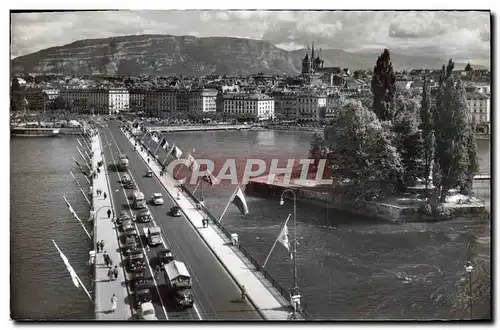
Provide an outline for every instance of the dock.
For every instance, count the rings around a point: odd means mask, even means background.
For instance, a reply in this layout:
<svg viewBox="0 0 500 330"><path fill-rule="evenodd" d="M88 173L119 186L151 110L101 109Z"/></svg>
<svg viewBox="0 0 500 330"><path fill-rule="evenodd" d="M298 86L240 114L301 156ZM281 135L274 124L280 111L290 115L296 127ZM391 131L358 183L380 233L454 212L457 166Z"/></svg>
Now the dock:
<svg viewBox="0 0 500 330"><path fill-rule="evenodd" d="M113 221L113 216L115 216L114 206L111 197L111 192L107 170L107 163L102 152L102 143L98 132L95 129L91 134L91 144L92 152L91 167L94 175L93 177L91 190L92 196L92 205L91 216L94 220L94 251L97 251L97 242L104 241L105 245L103 251L96 253L95 264L95 315L97 320L128 320L132 318L132 311L127 298L128 294L126 282L126 275L121 254L118 232ZM112 267L118 266L119 274L116 280L111 280L108 276L108 267L106 267L103 256L105 252L109 255L113 263ZM117 298L116 310L112 313L111 308L111 300L114 293ZM108 210L112 211L108 218ZM97 190L103 191L98 195ZM97 165L102 162L102 167ZM103 197L106 192L106 198Z"/></svg>

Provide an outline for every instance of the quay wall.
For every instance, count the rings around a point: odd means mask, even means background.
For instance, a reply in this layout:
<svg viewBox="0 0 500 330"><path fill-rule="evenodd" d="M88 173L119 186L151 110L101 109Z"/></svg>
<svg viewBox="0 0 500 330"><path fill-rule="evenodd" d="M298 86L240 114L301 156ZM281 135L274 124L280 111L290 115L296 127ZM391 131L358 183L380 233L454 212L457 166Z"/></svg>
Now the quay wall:
<svg viewBox="0 0 500 330"><path fill-rule="evenodd" d="M181 126L152 126L148 127L148 131L172 132L195 131L213 131L236 130L249 129L253 126L249 125L183 125Z"/></svg>
<svg viewBox="0 0 500 330"><path fill-rule="evenodd" d="M82 129L80 128L60 128L59 130L59 134L62 135L78 135L82 133Z"/></svg>
<svg viewBox="0 0 500 330"><path fill-rule="evenodd" d="M334 198L331 194L327 192L317 191L302 187L288 187L278 184L272 184L250 180L246 186L245 193L251 196L260 197L274 197L278 198L285 189L291 189L295 191L298 200L352 214L374 219L381 219L395 223L418 222L436 221L445 220L459 216L484 216L485 212L485 207L471 206L463 206L450 209L450 215L438 217L424 215L420 212L419 207L413 206L407 206L377 202L362 201L352 202L338 197ZM293 197L286 195L282 197L289 199Z"/></svg>

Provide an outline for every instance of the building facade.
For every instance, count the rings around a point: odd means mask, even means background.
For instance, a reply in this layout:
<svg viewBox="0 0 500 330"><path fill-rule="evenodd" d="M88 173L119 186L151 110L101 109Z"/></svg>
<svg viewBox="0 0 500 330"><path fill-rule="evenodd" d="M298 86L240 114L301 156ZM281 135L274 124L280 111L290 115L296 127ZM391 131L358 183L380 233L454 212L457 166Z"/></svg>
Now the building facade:
<svg viewBox="0 0 500 330"><path fill-rule="evenodd" d="M129 91L124 88L109 89L109 114L129 111L130 99Z"/></svg>
<svg viewBox="0 0 500 330"><path fill-rule="evenodd" d="M475 92L471 93L467 93L467 100L471 117L471 119L475 122L477 131L483 133L490 133L490 98L486 95L482 93Z"/></svg>
<svg viewBox="0 0 500 330"><path fill-rule="evenodd" d="M324 113L326 110L326 102L327 100L326 95L323 95L315 91L309 91L307 92L301 92L297 94L297 116L299 119L312 120L318 120L324 117Z"/></svg>
<svg viewBox="0 0 500 330"><path fill-rule="evenodd" d="M232 114L242 114L253 115L259 120L268 120L274 118L274 99L268 95L262 94L228 94L223 96L223 111Z"/></svg>
<svg viewBox="0 0 500 330"><path fill-rule="evenodd" d="M198 89L191 91L189 102L189 108L191 112L203 113L210 112L216 112L217 90L213 89Z"/></svg>

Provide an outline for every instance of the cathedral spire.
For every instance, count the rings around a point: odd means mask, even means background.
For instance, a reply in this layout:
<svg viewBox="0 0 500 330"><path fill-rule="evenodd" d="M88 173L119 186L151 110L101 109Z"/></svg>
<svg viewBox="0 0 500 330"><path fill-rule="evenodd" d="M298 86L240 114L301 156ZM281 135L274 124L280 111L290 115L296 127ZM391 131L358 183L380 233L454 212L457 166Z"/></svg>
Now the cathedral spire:
<svg viewBox="0 0 500 330"><path fill-rule="evenodd" d="M314 56L314 41L312 41L312 52L311 59L312 59L316 58Z"/></svg>

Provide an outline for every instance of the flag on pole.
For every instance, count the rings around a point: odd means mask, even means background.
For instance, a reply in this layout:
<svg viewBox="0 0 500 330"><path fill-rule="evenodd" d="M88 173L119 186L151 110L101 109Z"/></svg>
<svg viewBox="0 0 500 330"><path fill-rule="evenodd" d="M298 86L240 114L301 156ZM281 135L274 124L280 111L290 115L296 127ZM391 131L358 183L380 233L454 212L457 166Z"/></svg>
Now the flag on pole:
<svg viewBox="0 0 500 330"><path fill-rule="evenodd" d="M214 185L219 184L219 180L207 169L205 173L205 174L202 179L211 185Z"/></svg>
<svg viewBox="0 0 500 330"><path fill-rule="evenodd" d="M133 128L138 128L139 124L139 122L135 122L133 125Z"/></svg>
<svg viewBox="0 0 500 330"><path fill-rule="evenodd" d="M151 135L151 139L156 143L160 142L159 141L159 137L157 132L153 132Z"/></svg>
<svg viewBox="0 0 500 330"><path fill-rule="evenodd" d="M165 137L163 137L159 145L160 148L164 148L165 150L166 146L167 145L168 145L167 141ZM157 140L156 142L158 142Z"/></svg>
<svg viewBox="0 0 500 330"><path fill-rule="evenodd" d="M171 152L169 153L172 155L177 159L181 159L179 158L182 156L182 152L175 144L172 148Z"/></svg>
<svg viewBox="0 0 500 330"><path fill-rule="evenodd" d="M289 237L287 223L286 221L285 224L278 237L278 242L280 242L288 251L290 255L290 258L293 259L293 255L291 251L289 240Z"/></svg>
<svg viewBox="0 0 500 330"><path fill-rule="evenodd" d="M76 273L73 268L70 264L68 259L67 258L59 248L53 239L53 242L59 253L72 279L74 285L78 288L80 287L79 279Z"/></svg>
<svg viewBox="0 0 500 330"><path fill-rule="evenodd" d="M232 203L236 205L242 214L245 215L249 213L248 207L246 202L245 197L240 187L239 186L237 192L234 196L232 200Z"/></svg>

